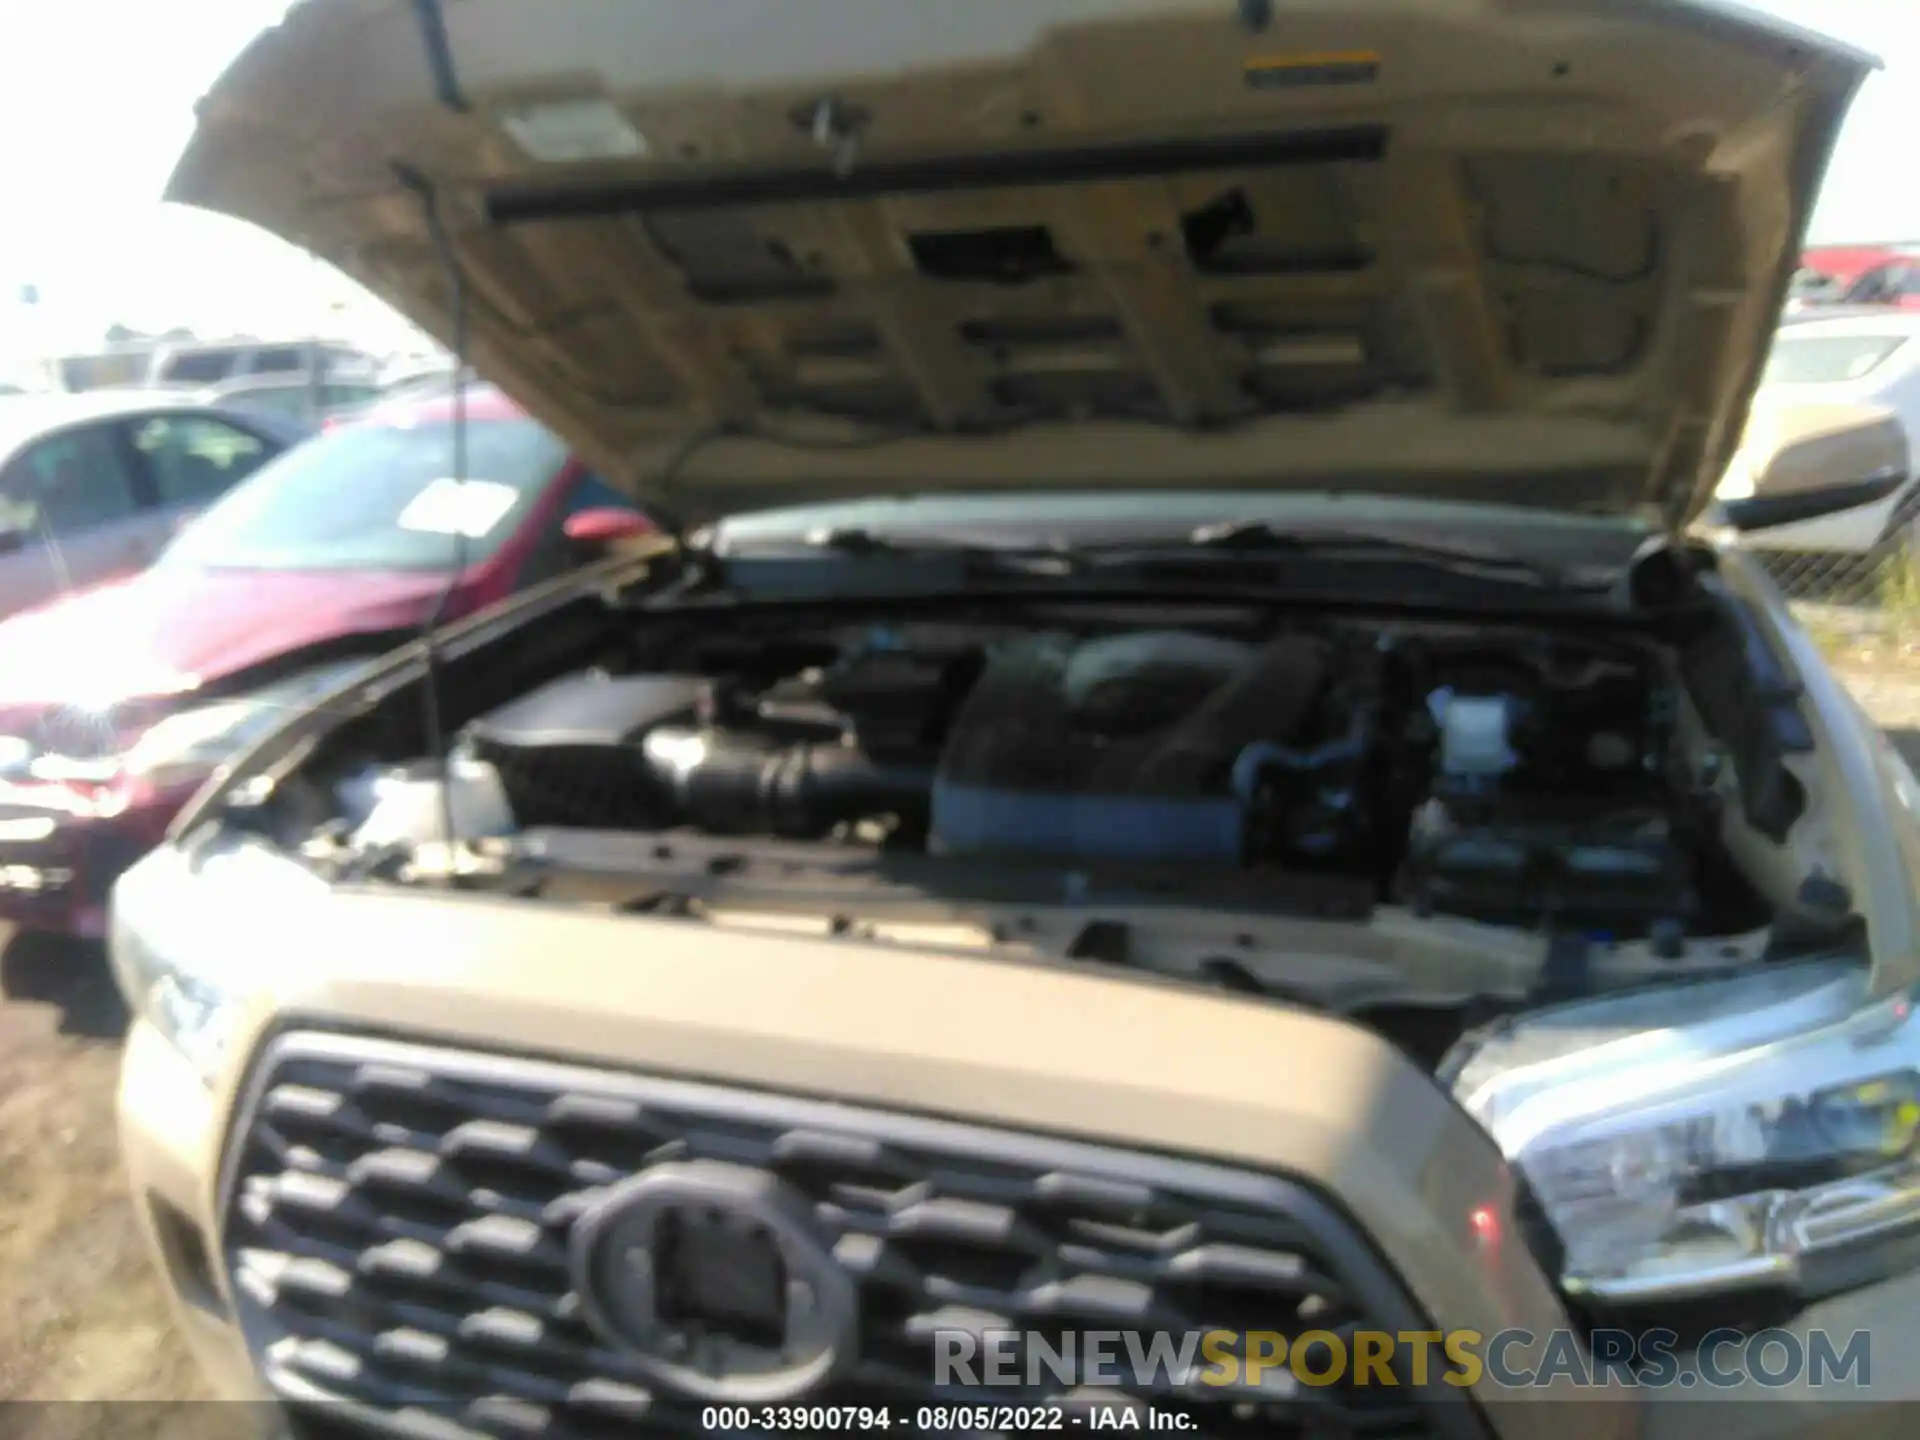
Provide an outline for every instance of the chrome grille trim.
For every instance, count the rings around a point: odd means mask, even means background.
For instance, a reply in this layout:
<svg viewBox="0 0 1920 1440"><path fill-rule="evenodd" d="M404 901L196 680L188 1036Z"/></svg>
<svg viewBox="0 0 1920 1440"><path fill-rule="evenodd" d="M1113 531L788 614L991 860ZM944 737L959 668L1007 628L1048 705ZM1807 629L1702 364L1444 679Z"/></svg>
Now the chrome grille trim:
<svg viewBox="0 0 1920 1440"><path fill-rule="evenodd" d="M665 1159L719 1158L767 1169L801 1188L862 1295L862 1366L821 1403L913 1406L965 1400L1020 1403L1060 1397L1042 1389L936 1390L928 1330L967 1322L1037 1330L1378 1329L1394 1332L1432 1328L1335 1207L1301 1185L1272 1175L1083 1142L779 1094L407 1042L305 1031L279 1035L257 1057L232 1130L222 1184L220 1257L242 1331L266 1382L285 1399L415 1432L496 1437L699 1432L700 1403L652 1391L636 1368L585 1324L566 1260L566 1230L605 1187ZM1462 1389L1402 1378L1396 1391L1304 1388L1285 1401L1241 1402L1218 1388L1140 1390L1154 1408L1190 1410L1202 1436L1362 1433L1384 1437L1479 1437L1487 1432Z"/></svg>

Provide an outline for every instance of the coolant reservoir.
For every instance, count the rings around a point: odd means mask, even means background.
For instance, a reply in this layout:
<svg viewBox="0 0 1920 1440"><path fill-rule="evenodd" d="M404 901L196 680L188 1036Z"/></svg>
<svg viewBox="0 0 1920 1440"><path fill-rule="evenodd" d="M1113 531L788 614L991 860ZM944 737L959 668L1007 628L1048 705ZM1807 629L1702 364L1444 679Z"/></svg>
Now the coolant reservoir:
<svg viewBox="0 0 1920 1440"><path fill-rule="evenodd" d="M355 847L371 849L432 844L444 839L441 766L425 761L387 772L373 782L373 807L352 838ZM452 822L458 839L467 840L510 834L515 828L515 818L498 772L491 764L464 756L454 756L446 766Z"/></svg>
<svg viewBox="0 0 1920 1440"><path fill-rule="evenodd" d="M1441 728L1440 768L1446 776L1462 779L1501 776L1519 763L1510 745L1512 703L1505 695L1477 696L1455 694L1450 687L1443 687L1429 695L1427 706Z"/></svg>

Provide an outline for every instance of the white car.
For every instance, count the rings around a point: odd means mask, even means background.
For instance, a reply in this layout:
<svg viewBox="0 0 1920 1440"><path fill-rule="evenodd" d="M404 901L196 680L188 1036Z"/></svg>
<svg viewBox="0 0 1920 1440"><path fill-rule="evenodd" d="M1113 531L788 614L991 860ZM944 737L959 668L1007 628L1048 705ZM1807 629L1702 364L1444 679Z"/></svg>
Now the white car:
<svg viewBox="0 0 1920 1440"><path fill-rule="evenodd" d="M1723 502L1783 491L1856 485L1874 499L1816 519L1748 535L1744 544L1773 552L1826 552L1879 559L1913 543L1912 525L1920 500L1914 457L1920 449L1920 312L1886 311L1800 321L1775 338L1742 442L1716 493ZM1890 492L1883 483L1890 468L1901 472Z"/></svg>

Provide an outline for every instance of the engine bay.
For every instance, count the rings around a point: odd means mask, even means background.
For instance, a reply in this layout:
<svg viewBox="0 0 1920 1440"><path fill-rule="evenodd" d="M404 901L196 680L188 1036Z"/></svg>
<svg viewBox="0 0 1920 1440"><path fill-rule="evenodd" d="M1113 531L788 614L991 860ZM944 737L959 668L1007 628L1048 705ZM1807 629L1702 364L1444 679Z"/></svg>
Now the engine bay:
<svg viewBox="0 0 1920 1440"><path fill-rule="evenodd" d="M1272 876L1276 895L1310 876L1326 910L1358 914L1379 903L1532 930L1562 928L1671 946L1692 932L1733 933L1766 921L1767 907L1714 852L1717 801L1702 765L1679 744L1680 698L1657 653L1637 645L1427 629L1363 634L1295 629L1248 641L1190 630L989 632L865 625L807 640L693 642L648 673L573 672L471 722L461 737L462 754L495 772L517 826L832 842L886 853L1056 867L1183 868L1196 897L1223 879L1239 894Z"/></svg>
<svg viewBox="0 0 1920 1440"><path fill-rule="evenodd" d="M337 881L471 890L711 926L939 952L983 950L1023 962L1120 965L1144 978L1203 985L1347 1014L1432 1061L1466 1028L1561 997L1730 969L1832 943L1857 918L1830 862L1831 838L1806 793L1793 695L1739 630L1650 633L1627 618L1568 622L1288 611L1240 604L1092 601L731 606L622 616L589 597L513 642L475 650L441 674L443 751L423 753L417 683L366 707L224 811Z"/></svg>

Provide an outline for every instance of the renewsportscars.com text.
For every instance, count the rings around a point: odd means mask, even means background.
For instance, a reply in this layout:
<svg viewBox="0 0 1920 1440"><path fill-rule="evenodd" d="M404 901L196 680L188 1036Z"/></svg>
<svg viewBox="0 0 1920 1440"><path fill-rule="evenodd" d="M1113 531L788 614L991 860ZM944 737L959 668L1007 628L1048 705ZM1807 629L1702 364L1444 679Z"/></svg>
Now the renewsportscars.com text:
<svg viewBox="0 0 1920 1440"><path fill-rule="evenodd" d="M1871 1342L1868 1333L1714 1330L1687 1346L1674 1330L1596 1330L1585 1336L1572 1331L1358 1331L1346 1336L1315 1330L1293 1336L1263 1331L1148 1332L1122 1331L1041 1332L990 1330L937 1332L934 1337L934 1382L943 1385L1029 1387L1051 1384L1078 1386L1206 1386L1291 1391L1300 1386L1391 1387L1439 1382L1464 1389L1483 1382L1511 1390L1571 1384L1577 1387L1867 1387L1871 1382Z"/></svg>

